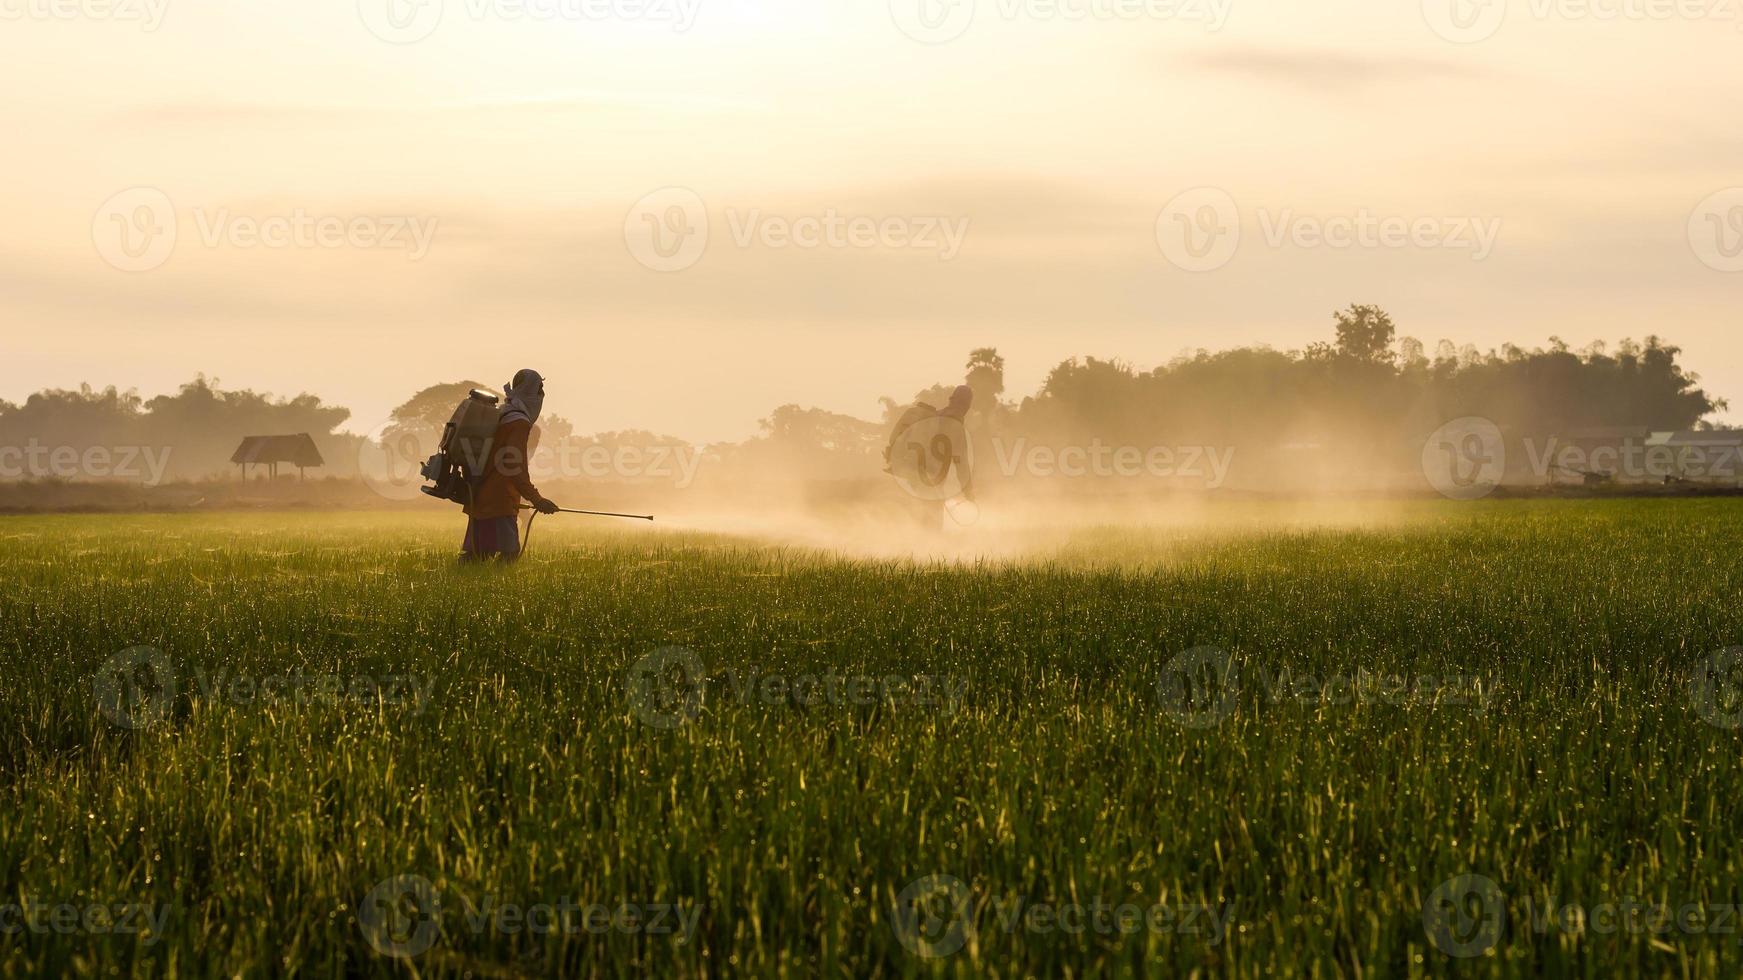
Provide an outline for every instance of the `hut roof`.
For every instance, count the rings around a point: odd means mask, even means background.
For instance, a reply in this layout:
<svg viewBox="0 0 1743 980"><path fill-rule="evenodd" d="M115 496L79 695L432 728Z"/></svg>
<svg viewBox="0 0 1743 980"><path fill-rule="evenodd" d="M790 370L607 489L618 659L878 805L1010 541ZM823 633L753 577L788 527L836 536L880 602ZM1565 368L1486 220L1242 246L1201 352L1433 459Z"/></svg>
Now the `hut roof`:
<svg viewBox="0 0 1743 980"><path fill-rule="evenodd" d="M230 460L234 464L261 464L286 463L300 467L318 467L325 464L311 436L304 433L293 435L250 436L244 438Z"/></svg>

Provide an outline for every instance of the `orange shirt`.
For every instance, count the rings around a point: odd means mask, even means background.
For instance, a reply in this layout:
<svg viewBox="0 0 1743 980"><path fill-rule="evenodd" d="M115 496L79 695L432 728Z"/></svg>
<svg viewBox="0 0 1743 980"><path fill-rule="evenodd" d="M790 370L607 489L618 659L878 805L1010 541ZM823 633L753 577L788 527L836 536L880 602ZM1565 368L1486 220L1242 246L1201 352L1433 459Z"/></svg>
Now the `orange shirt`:
<svg viewBox="0 0 1743 980"><path fill-rule="evenodd" d="M536 445L531 423L523 418L501 423L496 431L489 465L476 497L464 510L467 515L476 519L489 519L517 516L522 500L538 502L543 497L530 480L528 471L531 454L529 440Z"/></svg>

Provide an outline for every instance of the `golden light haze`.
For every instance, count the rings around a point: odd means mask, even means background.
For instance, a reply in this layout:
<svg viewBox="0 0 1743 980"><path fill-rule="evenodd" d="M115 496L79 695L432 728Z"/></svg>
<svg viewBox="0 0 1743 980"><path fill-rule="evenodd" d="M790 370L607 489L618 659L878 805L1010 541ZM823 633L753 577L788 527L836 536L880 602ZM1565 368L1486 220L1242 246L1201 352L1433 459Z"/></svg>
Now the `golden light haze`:
<svg viewBox="0 0 1743 980"><path fill-rule="evenodd" d="M0 243L0 399L86 382L162 393L203 370L231 387L314 394L356 410L350 428L363 432L424 384L470 377L496 382L529 365L551 378L549 408L586 432L641 427L697 440L744 437L773 406L792 401L872 418L878 399L958 377L968 349L993 344L1007 357L1009 395L1029 394L1055 362L1074 355L1120 357L1145 367L1192 348L1264 343L1287 349L1330 336L1330 312L1354 301L1383 305L1410 337L1490 346L1662 335L1679 343L1710 392L1743 399L1737 315L1743 272L1727 271L1743 218L1743 174L1743 21L1728 2L1513 0L1494 35L1465 44L1440 36L1441 2L1188 0L1170 17L1103 18L1111 0L1062 0L1085 18L1056 17L1042 0L981 0L960 36L929 45L904 34L922 0L655 0L651 17L595 16L610 4L448 0L429 36L396 45L377 36L388 0L264 4L202 0L0 0L0 127L8 134ZM1158 216L1181 192L1215 187L1238 207L1240 244L1225 265L1188 272L1158 246ZM663 187L693 191L708 212L707 248L693 266L650 269L625 241L639 201ZM174 252L146 271L119 270L104 254L105 203L131 188L156 188L174 205ZM807 219L869 219L912 240L959 222L967 229L954 255L919 243L779 245ZM1443 243L1316 244L1341 219L1437 228ZM250 226L342 218L344 242L252 243ZM401 217L429 226L427 253L373 242L408 243ZM1497 229L1490 248L1460 245L1459 226ZM660 14L694 15L686 31Z"/></svg>

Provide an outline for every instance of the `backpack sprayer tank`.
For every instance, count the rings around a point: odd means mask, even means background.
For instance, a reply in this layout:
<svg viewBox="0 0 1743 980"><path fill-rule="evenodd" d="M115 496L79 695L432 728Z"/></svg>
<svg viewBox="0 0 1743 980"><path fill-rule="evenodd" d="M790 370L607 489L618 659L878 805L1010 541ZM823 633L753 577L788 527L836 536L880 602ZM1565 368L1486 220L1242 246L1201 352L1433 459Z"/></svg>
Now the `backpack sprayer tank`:
<svg viewBox="0 0 1743 980"><path fill-rule="evenodd" d="M435 485L420 488L426 495L466 505L472 500L484 477L500 415L499 400L495 394L474 388L445 426L438 450L421 468L421 475Z"/></svg>

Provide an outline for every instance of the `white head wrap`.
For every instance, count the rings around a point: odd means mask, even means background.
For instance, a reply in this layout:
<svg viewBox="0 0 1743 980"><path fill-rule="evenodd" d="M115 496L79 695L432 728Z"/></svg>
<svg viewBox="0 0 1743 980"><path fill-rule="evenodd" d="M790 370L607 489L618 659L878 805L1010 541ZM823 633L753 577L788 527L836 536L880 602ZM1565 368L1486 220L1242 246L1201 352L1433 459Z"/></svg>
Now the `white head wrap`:
<svg viewBox="0 0 1743 980"><path fill-rule="evenodd" d="M544 380L539 373L531 369L521 369L514 377L513 381L504 387L506 401L501 420L505 422L524 417L529 423L536 423L542 410L544 395L543 386Z"/></svg>

